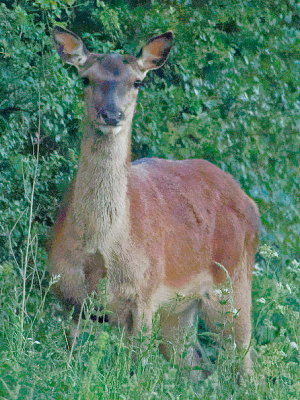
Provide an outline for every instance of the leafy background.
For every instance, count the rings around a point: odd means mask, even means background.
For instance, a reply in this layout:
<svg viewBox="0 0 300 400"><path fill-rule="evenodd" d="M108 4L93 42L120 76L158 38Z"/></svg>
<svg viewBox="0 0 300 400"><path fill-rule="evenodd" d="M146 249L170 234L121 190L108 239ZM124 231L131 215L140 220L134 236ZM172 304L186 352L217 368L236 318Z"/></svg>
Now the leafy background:
<svg viewBox="0 0 300 400"><path fill-rule="evenodd" d="M81 135L79 126L83 114L82 85L73 68L62 64L53 47L51 32L54 25L65 26L81 36L91 51L136 54L149 37L171 29L175 32L175 44L167 63L163 68L147 76L145 89L141 91L133 126L133 158L155 156L167 158L205 158L232 174L242 187L258 204L262 218L261 239L264 246L258 255L254 279L254 339L258 355L258 365L265 365L264 384L258 389L259 374L244 388L224 383L228 360L221 357L216 377L202 386L201 398L256 398L288 399L296 398L297 343L299 310L299 263L295 260L299 254L299 155L299 40L300 4L295 0L243 0L146 1L50 0L20 1L3 0L0 5L0 211L1 337L0 350L5 361L0 372L0 398L88 398L123 399L156 398L198 398L188 380L178 382L178 371L160 358L153 349L149 349L148 356L154 358L148 370L143 367L129 379L130 361L119 333L108 327L98 327L98 337L93 333L78 351L81 357L70 360L64 344L64 322L55 313L59 305L49 292L49 278L45 274L47 238L64 191L76 169ZM116 341L120 352L117 363L115 347ZM96 377L100 385L95 388L92 383ZM102 371L111 371L111 377ZM185 397L181 393L194 393Z"/></svg>

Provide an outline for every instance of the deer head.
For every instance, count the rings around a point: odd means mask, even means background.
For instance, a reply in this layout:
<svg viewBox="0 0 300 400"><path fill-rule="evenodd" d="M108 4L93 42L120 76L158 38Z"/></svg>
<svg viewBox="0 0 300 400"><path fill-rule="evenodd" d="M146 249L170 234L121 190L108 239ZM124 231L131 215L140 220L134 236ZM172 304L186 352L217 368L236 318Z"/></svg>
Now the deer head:
<svg viewBox="0 0 300 400"><path fill-rule="evenodd" d="M89 52L80 38L75 34L67 30L60 28L55 28L54 35L57 50L63 61L77 67L79 75L84 79L86 85L85 90L85 100L87 111L88 122L92 124L95 128L95 132L102 134L117 134L131 124L139 88L148 71L159 68L165 63L172 45L173 36L172 32L167 32L161 35L151 38L148 42L141 50L138 56L122 55L116 53L108 54L98 54Z"/></svg>

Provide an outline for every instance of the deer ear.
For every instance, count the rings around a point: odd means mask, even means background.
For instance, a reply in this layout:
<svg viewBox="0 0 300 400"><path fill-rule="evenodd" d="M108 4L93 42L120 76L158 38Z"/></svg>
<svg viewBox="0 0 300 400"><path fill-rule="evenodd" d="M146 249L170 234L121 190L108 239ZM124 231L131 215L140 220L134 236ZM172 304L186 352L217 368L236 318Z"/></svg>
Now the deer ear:
<svg viewBox="0 0 300 400"><path fill-rule="evenodd" d="M82 66L86 61L89 53L82 41L77 35L72 32L67 30L60 27L55 27L53 34L54 39L56 44L56 48L58 53L61 57L63 61L69 64L74 65L78 67Z"/></svg>
<svg viewBox="0 0 300 400"><path fill-rule="evenodd" d="M142 71L147 71L153 69L157 69L161 67L165 62L172 46L173 34L171 31L169 31L161 35L151 38L145 46L141 50L138 56L138 65Z"/></svg>

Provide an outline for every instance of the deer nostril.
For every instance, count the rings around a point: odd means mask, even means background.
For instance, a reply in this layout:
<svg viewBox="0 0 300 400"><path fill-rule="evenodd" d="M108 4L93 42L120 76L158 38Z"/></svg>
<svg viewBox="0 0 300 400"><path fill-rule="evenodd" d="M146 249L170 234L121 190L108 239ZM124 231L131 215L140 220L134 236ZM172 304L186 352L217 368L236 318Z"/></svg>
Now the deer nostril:
<svg viewBox="0 0 300 400"><path fill-rule="evenodd" d="M105 118L103 119L107 118L107 112L104 110L100 108L96 108L96 113L98 118L103 117L101 118Z"/></svg>
<svg viewBox="0 0 300 400"><path fill-rule="evenodd" d="M98 118L102 117L102 118L107 125L111 125L116 126L124 117L124 113L121 111L112 111L105 109L96 109L97 115Z"/></svg>

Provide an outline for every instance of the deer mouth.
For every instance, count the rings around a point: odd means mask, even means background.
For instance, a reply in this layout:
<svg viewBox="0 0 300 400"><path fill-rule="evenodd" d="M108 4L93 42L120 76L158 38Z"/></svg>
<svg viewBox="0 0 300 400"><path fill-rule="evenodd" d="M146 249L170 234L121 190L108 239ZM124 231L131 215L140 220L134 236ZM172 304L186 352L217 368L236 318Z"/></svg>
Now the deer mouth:
<svg viewBox="0 0 300 400"><path fill-rule="evenodd" d="M118 123L99 123L98 125L100 126L109 127L113 128L118 127L122 124Z"/></svg>
<svg viewBox="0 0 300 400"><path fill-rule="evenodd" d="M97 122L94 124L95 128L95 133L100 136L111 134L118 134L122 128L122 125L119 123L115 125L100 123L102 122L97 123Z"/></svg>

